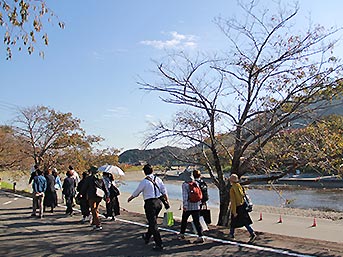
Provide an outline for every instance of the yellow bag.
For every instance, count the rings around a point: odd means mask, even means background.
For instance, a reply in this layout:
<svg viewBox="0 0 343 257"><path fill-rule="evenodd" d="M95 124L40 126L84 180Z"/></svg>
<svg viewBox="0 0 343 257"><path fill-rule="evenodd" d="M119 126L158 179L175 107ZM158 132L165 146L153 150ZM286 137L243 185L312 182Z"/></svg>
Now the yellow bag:
<svg viewBox="0 0 343 257"><path fill-rule="evenodd" d="M163 226L167 226L170 227L174 225L174 223L173 212L169 211L164 213L163 222Z"/></svg>

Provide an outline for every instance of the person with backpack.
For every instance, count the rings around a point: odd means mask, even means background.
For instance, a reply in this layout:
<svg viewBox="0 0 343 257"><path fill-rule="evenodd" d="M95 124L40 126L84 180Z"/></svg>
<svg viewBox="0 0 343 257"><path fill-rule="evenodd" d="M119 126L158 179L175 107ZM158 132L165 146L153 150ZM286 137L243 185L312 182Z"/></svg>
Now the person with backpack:
<svg viewBox="0 0 343 257"><path fill-rule="evenodd" d="M119 190L115 185L115 183L114 178L112 174L107 172L103 172L103 180L105 185L110 193L110 200L106 205L106 213L103 215L107 218L110 218L111 220L115 220L115 216L120 215L120 208L118 196L120 195L120 191Z"/></svg>
<svg viewBox="0 0 343 257"><path fill-rule="evenodd" d="M207 224L210 224L211 222L211 213L207 206L207 203L209 199L208 188L207 184L202 178L200 170L193 170L193 176L195 180L198 184L201 190L202 194L202 196L200 208L200 216L203 216L204 220Z"/></svg>
<svg viewBox="0 0 343 257"><path fill-rule="evenodd" d="M193 170L193 176L195 181L196 181L200 188L202 192L201 206L202 205L206 205L208 200L209 200L208 189L208 187L205 181L201 178L201 174L200 170Z"/></svg>
<svg viewBox="0 0 343 257"><path fill-rule="evenodd" d="M194 243L204 243L203 232L199 219L200 219L200 208L202 197L202 193L200 188L198 182L194 181L191 172L186 170L183 174L184 180L182 187L183 210L182 214L181 227L180 233L178 235L178 239L186 239L184 234L186 230L189 216L192 215L193 220L198 236Z"/></svg>

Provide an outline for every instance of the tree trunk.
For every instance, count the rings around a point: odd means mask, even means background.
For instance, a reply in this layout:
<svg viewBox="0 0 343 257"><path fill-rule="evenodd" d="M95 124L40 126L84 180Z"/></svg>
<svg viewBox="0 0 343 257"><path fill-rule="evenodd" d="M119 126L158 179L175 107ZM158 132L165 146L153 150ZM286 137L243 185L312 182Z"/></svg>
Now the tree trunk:
<svg viewBox="0 0 343 257"><path fill-rule="evenodd" d="M220 207L219 212L218 222L217 225L220 226L228 226L229 222L229 214L230 216L229 207L230 200L229 191L229 187L225 184L227 183L221 183L221 188L219 188Z"/></svg>

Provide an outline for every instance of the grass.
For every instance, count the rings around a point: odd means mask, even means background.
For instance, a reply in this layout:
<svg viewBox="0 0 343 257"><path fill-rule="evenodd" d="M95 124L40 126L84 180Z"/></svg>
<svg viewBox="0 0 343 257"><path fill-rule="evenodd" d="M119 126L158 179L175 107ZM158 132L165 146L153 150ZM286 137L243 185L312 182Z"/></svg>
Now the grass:
<svg viewBox="0 0 343 257"><path fill-rule="evenodd" d="M142 171L143 167L144 166L132 166L125 168L125 172L131 172L138 171Z"/></svg>
<svg viewBox="0 0 343 257"><path fill-rule="evenodd" d="M1 182L0 183L0 189L13 189L13 184L12 183L8 183L8 182L3 181Z"/></svg>

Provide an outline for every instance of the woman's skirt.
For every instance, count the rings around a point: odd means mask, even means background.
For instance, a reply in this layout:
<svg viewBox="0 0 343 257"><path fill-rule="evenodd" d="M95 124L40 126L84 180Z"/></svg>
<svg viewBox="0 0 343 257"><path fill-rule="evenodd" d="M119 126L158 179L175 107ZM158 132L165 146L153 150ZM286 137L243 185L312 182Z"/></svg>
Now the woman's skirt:
<svg viewBox="0 0 343 257"><path fill-rule="evenodd" d="M244 226L249 225L253 223L248 212L246 210L244 206L245 205L240 205L242 206L237 206L237 215L235 218L231 213L231 227L234 228L239 228Z"/></svg>

